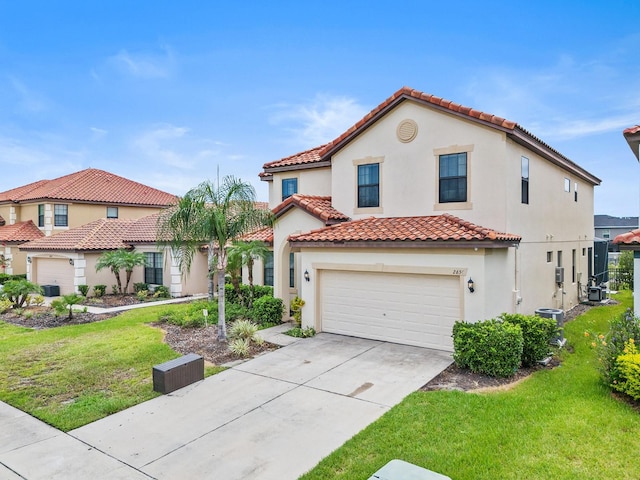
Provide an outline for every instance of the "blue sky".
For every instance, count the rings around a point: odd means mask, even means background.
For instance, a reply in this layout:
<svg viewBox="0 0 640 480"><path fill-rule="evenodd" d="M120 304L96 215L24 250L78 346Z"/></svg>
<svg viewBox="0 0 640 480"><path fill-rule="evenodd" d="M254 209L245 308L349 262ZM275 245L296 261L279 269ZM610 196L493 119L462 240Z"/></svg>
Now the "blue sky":
<svg viewBox="0 0 640 480"><path fill-rule="evenodd" d="M596 190L595 213L638 216L640 168L622 136L622 129L640 123L640 1L548 1L522 2L472 1L440 2L418 1L242 1L0 0L0 192L41 178L52 178L90 167L102 169L180 195L203 180L231 174L253 183L261 200L267 200L267 185L257 179L263 164L331 140L404 85L516 121L604 181Z"/></svg>

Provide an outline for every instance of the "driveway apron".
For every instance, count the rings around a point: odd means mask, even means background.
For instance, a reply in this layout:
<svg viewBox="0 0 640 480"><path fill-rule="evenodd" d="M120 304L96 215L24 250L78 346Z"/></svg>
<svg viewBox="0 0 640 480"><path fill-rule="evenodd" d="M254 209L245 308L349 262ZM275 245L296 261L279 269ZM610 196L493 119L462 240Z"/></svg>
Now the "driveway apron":
<svg viewBox="0 0 640 480"><path fill-rule="evenodd" d="M132 475L144 474L157 479L198 479L203 478L280 480L295 479L313 467L323 458L451 364L451 353L350 337L322 333L240 364L188 387L141 404L70 432L67 437L103 453L103 457L130 468ZM69 478L88 478L73 475L71 468Z"/></svg>

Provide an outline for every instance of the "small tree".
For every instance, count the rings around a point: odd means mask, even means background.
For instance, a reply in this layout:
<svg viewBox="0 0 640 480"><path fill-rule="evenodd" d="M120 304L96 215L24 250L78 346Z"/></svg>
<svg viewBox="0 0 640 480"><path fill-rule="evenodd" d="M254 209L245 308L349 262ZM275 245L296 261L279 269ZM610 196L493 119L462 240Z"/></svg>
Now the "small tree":
<svg viewBox="0 0 640 480"><path fill-rule="evenodd" d="M42 294L43 292L42 288L37 284L24 280L9 280L4 284L3 293L12 303L13 308L22 308L29 298L29 294Z"/></svg>
<svg viewBox="0 0 640 480"><path fill-rule="evenodd" d="M269 253L269 249L263 242L254 240L255 241L245 242L239 241L234 243L229 249L229 262L234 262L234 265L239 262L241 267L246 266L248 270L248 277L250 292L250 296L248 304L249 308L252 308L254 296L253 269L254 261L260 259L264 260Z"/></svg>
<svg viewBox="0 0 640 480"><path fill-rule="evenodd" d="M124 249L117 249L119 250L105 252L99 257L95 267L97 272L105 268L109 268L116 278L117 284L117 289L120 294L127 293L133 270L137 266L145 266L147 262L145 254L140 252L129 251ZM126 282L123 288L120 273L124 269L126 273Z"/></svg>
<svg viewBox="0 0 640 480"><path fill-rule="evenodd" d="M65 305L68 309L68 319L71 320L73 315L73 305L80 303L83 299L83 297L75 293L62 296L62 299Z"/></svg>

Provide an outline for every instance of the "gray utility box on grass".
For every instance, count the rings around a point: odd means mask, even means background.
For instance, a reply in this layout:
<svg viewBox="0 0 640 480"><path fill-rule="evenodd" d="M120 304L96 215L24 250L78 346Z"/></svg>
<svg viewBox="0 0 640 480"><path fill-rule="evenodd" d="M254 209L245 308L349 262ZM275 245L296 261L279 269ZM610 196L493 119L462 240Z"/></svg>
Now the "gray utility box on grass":
<svg viewBox="0 0 640 480"><path fill-rule="evenodd" d="M564 327L564 311L560 309L550 308L540 308L535 310L535 314L541 317L546 318L551 318L555 320L559 331L558 336L554 340L554 342L559 343L564 343L564 337L563 333Z"/></svg>
<svg viewBox="0 0 640 480"><path fill-rule="evenodd" d="M368 480L451 480L450 477L437 473L401 460L396 459L391 461L371 476Z"/></svg>
<svg viewBox="0 0 640 480"><path fill-rule="evenodd" d="M154 391L166 394L196 382L204 379L204 360L202 356L192 353L158 365L153 367L153 387Z"/></svg>
<svg viewBox="0 0 640 480"><path fill-rule="evenodd" d="M44 297L53 297L60 296L60 289L58 285L42 285L43 293Z"/></svg>

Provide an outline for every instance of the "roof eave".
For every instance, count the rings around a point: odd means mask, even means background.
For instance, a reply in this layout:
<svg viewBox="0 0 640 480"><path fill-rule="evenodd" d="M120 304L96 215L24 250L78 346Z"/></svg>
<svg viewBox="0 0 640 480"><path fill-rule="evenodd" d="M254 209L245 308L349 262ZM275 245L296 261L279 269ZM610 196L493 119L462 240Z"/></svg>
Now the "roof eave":
<svg viewBox="0 0 640 480"><path fill-rule="evenodd" d="M629 134L625 133L624 136L630 148L634 154L638 161L640 161L640 132L638 132Z"/></svg>
<svg viewBox="0 0 640 480"><path fill-rule="evenodd" d="M300 241L288 239L291 248L400 248L419 249L444 248L465 249L474 248L493 249L510 248L520 243L520 240L443 240L425 241L403 240L379 241Z"/></svg>
<svg viewBox="0 0 640 480"><path fill-rule="evenodd" d="M264 173L268 173L270 174L282 172L304 170L309 169L330 167L331 165L330 157L316 162L312 162L301 164L297 164L274 167L270 167L264 168ZM265 181L273 180L273 176L269 178L263 177L261 178Z"/></svg>
<svg viewBox="0 0 640 480"><path fill-rule="evenodd" d="M552 163L576 175L580 178L594 185L600 185L602 180L587 171L541 142L535 139L527 132L521 128L515 128L506 135L515 142L540 155Z"/></svg>

